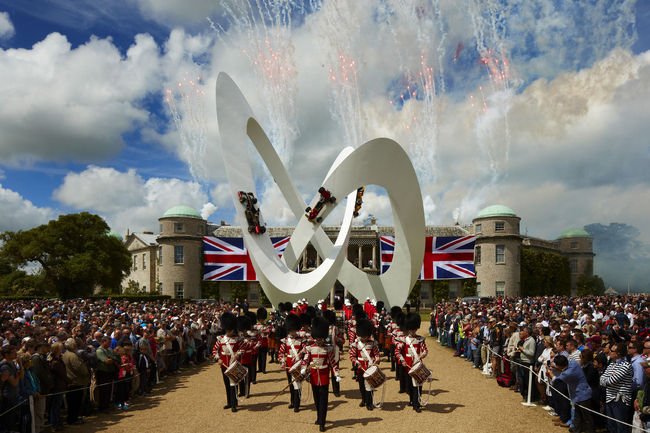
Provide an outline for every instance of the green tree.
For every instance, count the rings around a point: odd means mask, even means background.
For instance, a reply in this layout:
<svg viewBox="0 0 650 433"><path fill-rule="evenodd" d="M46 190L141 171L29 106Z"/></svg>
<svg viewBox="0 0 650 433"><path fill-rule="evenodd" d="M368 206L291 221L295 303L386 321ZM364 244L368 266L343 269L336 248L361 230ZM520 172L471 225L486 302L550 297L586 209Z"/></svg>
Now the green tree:
<svg viewBox="0 0 650 433"><path fill-rule="evenodd" d="M204 298L214 299L218 300L221 299L220 286L220 282L214 281L201 281L201 297Z"/></svg>
<svg viewBox="0 0 650 433"><path fill-rule="evenodd" d="M241 303L248 298L248 286L246 282L242 281L231 282L231 301L235 301L237 298Z"/></svg>
<svg viewBox="0 0 650 433"><path fill-rule="evenodd" d="M597 275L589 276L583 275L579 275L576 286L578 296L597 295L603 295L606 289L603 279Z"/></svg>
<svg viewBox="0 0 650 433"><path fill-rule="evenodd" d="M449 298L449 282L444 280L434 280L432 286L432 298L434 303L438 303L443 301Z"/></svg>
<svg viewBox="0 0 650 433"><path fill-rule="evenodd" d="M421 282L419 279L415 284L410 293L409 292L408 300L411 305L414 306L416 305L417 301L420 297L421 293Z"/></svg>
<svg viewBox="0 0 650 433"><path fill-rule="evenodd" d="M462 290L462 296L465 297L470 297L477 296L477 286L476 279L472 278L470 279L465 279L463 283Z"/></svg>
<svg viewBox="0 0 650 433"><path fill-rule="evenodd" d="M567 258L557 253L543 251L530 248L523 248L521 256L521 274L520 278L521 284L521 296L569 295L571 283L569 262Z"/></svg>
<svg viewBox="0 0 650 433"><path fill-rule="evenodd" d="M31 262L37 262L40 266L43 279L52 285L53 291L62 298L82 297L92 294L95 287L100 286L106 289L118 290L122 280L128 273L131 266L131 256L121 240L109 235L109 227L101 217L84 212L76 214L61 215L58 219L26 231L6 232L0 235L0 240L3 244L0 254L15 268L20 268Z"/></svg>
<svg viewBox="0 0 650 433"><path fill-rule="evenodd" d="M141 289L140 285L137 281L130 279L127 283L127 287L123 290L123 294L139 294L144 292Z"/></svg>

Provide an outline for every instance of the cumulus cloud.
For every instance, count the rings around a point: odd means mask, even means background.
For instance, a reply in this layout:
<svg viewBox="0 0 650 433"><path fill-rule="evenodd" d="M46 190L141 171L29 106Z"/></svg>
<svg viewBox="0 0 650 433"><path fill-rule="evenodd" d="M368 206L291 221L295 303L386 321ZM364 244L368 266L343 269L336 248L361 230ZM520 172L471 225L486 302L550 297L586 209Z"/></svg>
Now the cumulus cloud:
<svg viewBox="0 0 650 433"><path fill-rule="evenodd" d="M6 12L0 12L0 40L5 39L9 39L14 35L15 31L13 24L8 13Z"/></svg>
<svg viewBox="0 0 650 433"><path fill-rule="evenodd" d="M114 155L123 145L122 134L147 121L148 113L137 102L148 93L159 88L158 69L158 48L151 36L139 35L123 57L109 39L94 38L74 49L64 35L52 33L29 49L16 49L0 50L0 92L3 96L3 103L0 109L0 158L7 162L27 160L62 160L93 161Z"/></svg>
<svg viewBox="0 0 650 433"><path fill-rule="evenodd" d="M215 209L200 184L176 179L168 179L152 177L146 180L133 170L122 172L109 168L91 166L79 173L69 173L55 193L55 198L64 204L80 211L85 210L96 212L106 219L113 230L124 234L128 228L132 231L141 231L145 230L157 232L159 219L167 209L177 205L186 205L207 213L212 213Z"/></svg>
<svg viewBox="0 0 650 433"><path fill-rule="evenodd" d="M5 188L0 183L0 232L7 231L14 231L31 228L45 223L54 217L54 210L47 208L41 208L36 206L30 201L26 199L16 192L9 189Z"/></svg>
<svg viewBox="0 0 650 433"><path fill-rule="evenodd" d="M170 27L183 24L190 25L195 24L200 21L205 21L206 17L222 9L219 3L212 0L130 0L136 3L143 17L153 20L163 25Z"/></svg>

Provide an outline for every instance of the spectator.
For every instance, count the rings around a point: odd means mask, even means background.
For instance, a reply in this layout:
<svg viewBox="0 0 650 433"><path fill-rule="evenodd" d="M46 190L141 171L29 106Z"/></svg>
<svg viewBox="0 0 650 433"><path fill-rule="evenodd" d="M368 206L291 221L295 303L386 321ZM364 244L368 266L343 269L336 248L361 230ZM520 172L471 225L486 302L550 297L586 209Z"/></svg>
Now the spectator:
<svg viewBox="0 0 650 433"><path fill-rule="evenodd" d="M594 427L593 419L589 411L592 394L591 390L583 371L578 362L572 360L568 360L565 356L559 355L554 358L552 366L557 369L558 375L553 374L553 368L549 369L547 373L551 381L560 380L567 384L571 400L575 408L575 413L572 426L569 430L570 433L579 432L594 433Z"/></svg>
<svg viewBox="0 0 650 433"><path fill-rule="evenodd" d="M86 365L78 355L76 351L77 347L76 341L72 338L68 338L65 342L65 352L62 357L66 369L68 382L68 392L66 396L67 405L68 409L67 414L67 423L71 425L76 424L84 424L80 417L80 412L82 408L82 401L85 388L90 384L90 374Z"/></svg>
<svg viewBox="0 0 650 433"><path fill-rule="evenodd" d="M35 344L33 353L31 353L32 364L32 371L39 383L40 391L34 397L34 414L35 432L40 433L43 429L45 420L46 404L46 395L50 393L53 386L53 378L47 360L47 356L50 350L50 345L44 341L40 341Z"/></svg>
<svg viewBox="0 0 650 433"><path fill-rule="evenodd" d="M526 401L527 397L529 380L529 372L534 360L535 348L535 340L530 336L530 332L529 328L524 326L520 331L520 340L518 344L517 351L520 355L519 365L517 370L518 376L517 380L520 385L520 391L522 396Z"/></svg>
<svg viewBox="0 0 650 433"><path fill-rule="evenodd" d="M115 356L110 348L111 339L107 336L103 336L100 341L101 345L96 351L96 355L98 363L95 373L96 375L96 385L98 389L98 409L101 411L105 411L109 408L112 396L111 392L112 388L111 384L114 379L116 372L116 361Z"/></svg>
<svg viewBox="0 0 650 433"><path fill-rule="evenodd" d="M9 411L0 418L0 426L4 426L5 430L15 430L18 424L19 410L9 410L19 404L19 384L24 375L24 371L17 360L17 351L15 346L8 345L1 348L2 361L0 359L0 376L1 396L0 413Z"/></svg>
<svg viewBox="0 0 650 433"><path fill-rule="evenodd" d="M605 412L607 416L614 419L608 420L608 428L611 433L630 433L630 427L616 422L615 420L619 420L630 424L632 420L632 406L633 374L631 365L626 359L626 345L619 343L612 345L610 352L610 362L600 379L600 384L605 387L606 398L605 401Z"/></svg>
<svg viewBox="0 0 650 433"><path fill-rule="evenodd" d="M67 388L67 373L65 365L62 359L63 346L59 341L51 345L51 351L48 357L49 368L52 375L53 383L48 401L49 413L49 421L53 431L58 431L63 429L63 423L61 419L61 411L63 404L64 394Z"/></svg>

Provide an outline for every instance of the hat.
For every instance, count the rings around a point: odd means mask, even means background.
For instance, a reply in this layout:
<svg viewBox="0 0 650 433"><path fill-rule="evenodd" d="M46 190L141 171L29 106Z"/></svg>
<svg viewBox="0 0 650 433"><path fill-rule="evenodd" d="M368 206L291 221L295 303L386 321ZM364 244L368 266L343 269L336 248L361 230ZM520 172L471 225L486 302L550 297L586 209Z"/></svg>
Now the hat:
<svg viewBox="0 0 650 433"><path fill-rule="evenodd" d="M527 326L527 323L524 321L523 321L519 323L519 327L523 327Z"/></svg>
<svg viewBox="0 0 650 433"><path fill-rule="evenodd" d="M549 327L549 322L547 321L542 321L541 324L544 327Z"/></svg>

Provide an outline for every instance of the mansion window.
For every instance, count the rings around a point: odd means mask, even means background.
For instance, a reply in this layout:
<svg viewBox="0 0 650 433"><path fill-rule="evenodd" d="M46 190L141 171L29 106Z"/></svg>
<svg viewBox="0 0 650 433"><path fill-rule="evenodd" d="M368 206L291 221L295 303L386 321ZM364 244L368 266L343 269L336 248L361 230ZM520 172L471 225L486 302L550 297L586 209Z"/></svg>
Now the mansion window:
<svg viewBox="0 0 650 433"><path fill-rule="evenodd" d="M174 263L177 264L183 264L184 262L184 247L182 246L176 245L178 246L174 246Z"/></svg>
<svg viewBox="0 0 650 433"><path fill-rule="evenodd" d="M158 249L158 255L157 262L158 260L158 265L162 265L162 256L163 252L162 250L162 246L159 246Z"/></svg>
<svg viewBox="0 0 650 433"><path fill-rule="evenodd" d="M481 296L481 283L479 282L478 281L476 285L477 291L477 296Z"/></svg>
<svg viewBox="0 0 650 433"><path fill-rule="evenodd" d="M137 255L135 255L131 258L133 258L133 270L137 270L138 269L137 262Z"/></svg>
<svg viewBox="0 0 650 433"><path fill-rule="evenodd" d="M481 246L476 246L475 249L475 263L476 265L480 265L481 263Z"/></svg>
<svg viewBox="0 0 650 433"><path fill-rule="evenodd" d="M570 246L571 249L578 249L578 242L576 241L571 241Z"/></svg>
<svg viewBox="0 0 650 433"><path fill-rule="evenodd" d="M142 268L145 269L146 269L146 254L145 252L142 256Z"/></svg>
<svg viewBox="0 0 650 433"><path fill-rule="evenodd" d="M495 293L497 297L500 296L504 296L505 292L505 281L496 281L495 284Z"/></svg>
<svg viewBox="0 0 650 433"><path fill-rule="evenodd" d="M174 232L177 233L181 233L185 232L184 224L176 222L175 224L174 222Z"/></svg>
<svg viewBox="0 0 650 433"><path fill-rule="evenodd" d="M482 232L482 224L476 224L475 227L475 233L478 234Z"/></svg>
<svg viewBox="0 0 650 433"><path fill-rule="evenodd" d="M174 285L174 295L176 299L183 299L184 297L184 286L182 282L175 282Z"/></svg>
<svg viewBox="0 0 650 433"><path fill-rule="evenodd" d="M496 245L496 263L499 264L505 264L505 245Z"/></svg>
<svg viewBox="0 0 650 433"><path fill-rule="evenodd" d="M571 259L569 263L570 265L570 269L571 273L577 273L578 271L578 263L577 259Z"/></svg>
<svg viewBox="0 0 650 433"><path fill-rule="evenodd" d="M498 232L503 232L505 229L505 223L502 221L497 221L499 222L495 222L495 231Z"/></svg>

